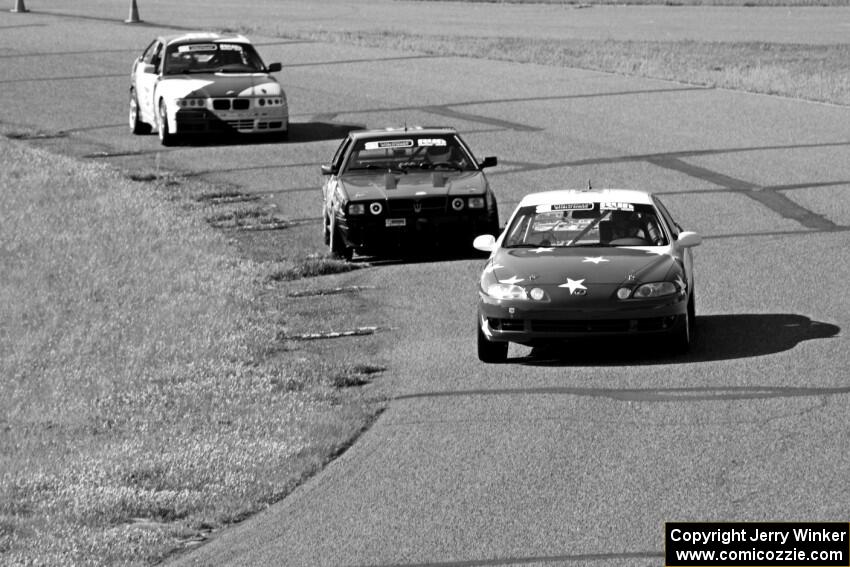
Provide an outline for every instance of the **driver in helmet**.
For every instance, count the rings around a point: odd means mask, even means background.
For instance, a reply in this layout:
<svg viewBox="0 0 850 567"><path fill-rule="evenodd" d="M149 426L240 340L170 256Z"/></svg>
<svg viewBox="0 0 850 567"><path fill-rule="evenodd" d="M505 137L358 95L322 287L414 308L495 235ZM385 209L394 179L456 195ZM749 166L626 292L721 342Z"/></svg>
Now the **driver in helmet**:
<svg viewBox="0 0 850 567"><path fill-rule="evenodd" d="M611 240L626 238L644 238L644 233L636 212L623 210L613 210L610 216L611 228Z"/></svg>

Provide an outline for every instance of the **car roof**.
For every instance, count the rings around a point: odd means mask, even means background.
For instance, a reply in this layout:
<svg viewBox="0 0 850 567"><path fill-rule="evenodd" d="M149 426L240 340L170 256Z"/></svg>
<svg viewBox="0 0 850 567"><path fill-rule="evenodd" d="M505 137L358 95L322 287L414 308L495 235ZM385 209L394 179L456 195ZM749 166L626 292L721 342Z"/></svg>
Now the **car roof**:
<svg viewBox="0 0 850 567"><path fill-rule="evenodd" d="M161 36L161 40L164 44L169 45L181 43L208 42L222 42L243 43L250 44L251 42L248 38L240 34L225 34L214 32L191 32L189 33L177 34L165 36Z"/></svg>
<svg viewBox="0 0 850 567"><path fill-rule="evenodd" d="M401 135L453 135L457 134L457 130L453 127L431 126L407 126L403 127L394 127L379 129L369 129L350 131L349 136L354 139L395 138Z"/></svg>
<svg viewBox="0 0 850 567"><path fill-rule="evenodd" d="M533 193L524 196L518 207L529 206L570 203L626 202L636 204L652 204L651 194L643 190L606 188L604 189L574 189L556 190Z"/></svg>

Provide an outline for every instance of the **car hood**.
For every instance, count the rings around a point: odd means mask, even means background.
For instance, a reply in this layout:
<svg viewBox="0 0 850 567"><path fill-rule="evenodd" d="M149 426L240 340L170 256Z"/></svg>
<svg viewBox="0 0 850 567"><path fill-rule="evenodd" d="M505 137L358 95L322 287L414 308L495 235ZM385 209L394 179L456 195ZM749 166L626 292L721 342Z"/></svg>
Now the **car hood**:
<svg viewBox="0 0 850 567"><path fill-rule="evenodd" d="M254 96L281 96L281 85L272 77L264 73L228 74L205 73L201 74L183 75L165 78L159 82L158 89L160 93L176 98L191 96L214 98L223 97Z"/></svg>
<svg viewBox="0 0 850 567"><path fill-rule="evenodd" d="M651 251L643 249L603 247L587 247L557 248L536 248L500 249L491 257L485 269L491 271L500 282L506 282L540 286L564 284L568 279L576 281L582 280L585 285L594 284L617 285L627 282L635 283L667 280L679 264L666 247L655 248Z"/></svg>
<svg viewBox="0 0 850 567"><path fill-rule="evenodd" d="M465 172L441 171L412 171L407 173L382 173L374 175L353 174L343 175L340 179L340 183L351 200L378 200L398 198L409 198L435 196L481 194L486 190L487 182L482 172L478 171Z"/></svg>

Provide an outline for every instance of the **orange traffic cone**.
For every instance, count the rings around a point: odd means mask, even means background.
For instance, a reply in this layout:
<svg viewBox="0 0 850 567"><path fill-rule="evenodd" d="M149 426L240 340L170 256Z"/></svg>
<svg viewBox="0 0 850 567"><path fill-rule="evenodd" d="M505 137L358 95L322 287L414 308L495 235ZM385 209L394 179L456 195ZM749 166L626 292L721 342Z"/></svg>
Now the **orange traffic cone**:
<svg viewBox="0 0 850 567"><path fill-rule="evenodd" d="M139 14L137 5L136 0L131 0L130 10L128 19L125 20L125 23L140 23L141 21L139 17Z"/></svg>
<svg viewBox="0 0 850 567"><path fill-rule="evenodd" d="M11 12L16 13L22 13L30 11L28 10L27 10L24 4L24 0L16 0L16 2L15 6L11 11Z"/></svg>

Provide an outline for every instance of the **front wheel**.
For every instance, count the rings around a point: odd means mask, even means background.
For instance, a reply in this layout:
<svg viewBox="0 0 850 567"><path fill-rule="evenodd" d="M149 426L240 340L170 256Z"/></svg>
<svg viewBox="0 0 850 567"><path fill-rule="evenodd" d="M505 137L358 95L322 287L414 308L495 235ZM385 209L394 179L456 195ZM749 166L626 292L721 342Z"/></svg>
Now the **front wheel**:
<svg viewBox="0 0 850 567"><path fill-rule="evenodd" d="M477 352L479 360L486 363L502 363L507 360L507 356L509 344L508 342L490 342L481 330L480 321L477 324Z"/></svg>
<svg viewBox="0 0 850 567"><path fill-rule="evenodd" d="M130 91L129 108L129 124L132 134L137 135L147 134L150 133L151 129L150 125L144 122L140 118L140 114L138 101L134 91Z"/></svg>
<svg viewBox="0 0 850 567"><path fill-rule="evenodd" d="M326 246L329 246L331 238L330 235L330 224L327 217L326 213L323 213L323 241Z"/></svg>
<svg viewBox="0 0 850 567"><path fill-rule="evenodd" d="M170 146L174 144L176 140L176 136L169 131L167 115L167 109L165 101L160 101L157 114L158 118L157 122L158 134L160 141L163 146Z"/></svg>
<svg viewBox="0 0 850 567"><path fill-rule="evenodd" d="M329 248L332 256L339 259L343 259L349 262L353 257L353 248L346 246L340 234L339 230L331 220L329 240Z"/></svg>
<svg viewBox="0 0 850 567"><path fill-rule="evenodd" d="M676 354L686 354L690 349L693 344L696 330L695 300L693 292L689 299L685 319L680 325L680 327L673 336L673 352Z"/></svg>

